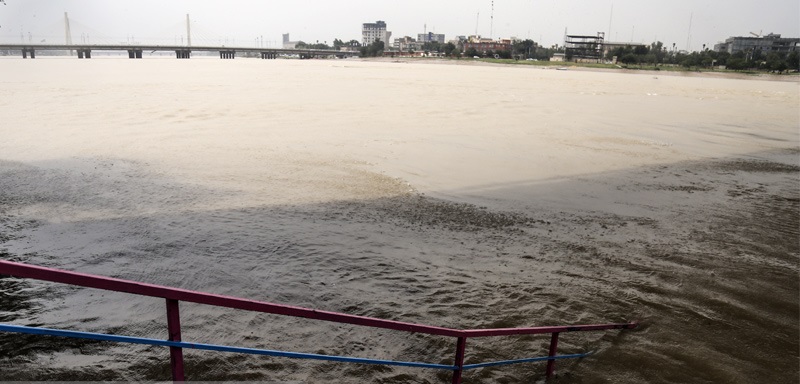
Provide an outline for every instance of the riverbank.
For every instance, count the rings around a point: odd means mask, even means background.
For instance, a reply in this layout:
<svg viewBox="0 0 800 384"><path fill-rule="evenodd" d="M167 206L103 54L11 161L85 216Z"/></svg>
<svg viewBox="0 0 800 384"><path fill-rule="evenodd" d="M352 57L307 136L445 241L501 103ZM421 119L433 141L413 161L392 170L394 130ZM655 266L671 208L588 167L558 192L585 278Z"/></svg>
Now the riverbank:
<svg viewBox="0 0 800 384"><path fill-rule="evenodd" d="M404 63L448 64L461 65L494 65L527 67L541 69L561 69L597 72L605 72L675 76L701 77L706 76L714 78L743 79L751 79L775 81L800 82L800 73L796 72L792 73L778 74L759 71L739 71L714 69L689 69L679 66L670 66L662 65L657 69L651 66L628 66L609 64L581 63L567 62L514 60L508 59L480 59L460 58L456 59L446 58L362 58L350 60L381 61L385 62Z"/></svg>

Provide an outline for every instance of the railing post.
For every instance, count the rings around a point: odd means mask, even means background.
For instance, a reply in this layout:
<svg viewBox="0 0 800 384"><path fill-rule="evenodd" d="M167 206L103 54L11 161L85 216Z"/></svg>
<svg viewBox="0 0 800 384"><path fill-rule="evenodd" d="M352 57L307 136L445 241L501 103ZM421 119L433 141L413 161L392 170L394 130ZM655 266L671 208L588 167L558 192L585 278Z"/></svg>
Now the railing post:
<svg viewBox="0 0 800 384"><path fill-rule="evenodd" d="M181 332L179 310L179 301L172 299L166 299L168 330L168 341L181 341ZM176 347L170 347L170 357L172 377L173 382L181 382L185 381L182 348Z"/></svg>
<svg viewBox="0 0 800 384"><path fill-rule="evenodd" d="M461 378L463 370L464 361L466 344L466 337L458 337L457 342L455 360L454 366L457 368L453 373L452 380L452 384L461 384Z"/></svg>
<svg viewBox="0 0 800 384"><path fill-rule="evenodd" d="M551 338L549 350L548 357L552 357L556 356L557 350L558 341L559 333L557 332L553 332ZM552 377L554 371L555 365L555 359L551 359L547 361L546 372L546 378L549 379Z"/></svg>

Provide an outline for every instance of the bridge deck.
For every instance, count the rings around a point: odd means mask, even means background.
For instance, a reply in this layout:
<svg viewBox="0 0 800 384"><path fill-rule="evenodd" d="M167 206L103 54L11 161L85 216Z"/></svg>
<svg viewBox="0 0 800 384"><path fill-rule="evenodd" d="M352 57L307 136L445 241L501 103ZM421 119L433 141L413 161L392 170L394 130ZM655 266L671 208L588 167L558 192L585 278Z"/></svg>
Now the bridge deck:
<svg viewBox="0 0 800 384"><path fill-rule="evenodd" d="M317 56L333 55L340 56L355 56L359 54L358 52L314 49L296 49L270 48L223 46L192 46L170 45L149 45L145 44L139 45L77 44L68 45L66 44L0 44L0 50L19 50L36 51L59 50L108 51L126 51L130 50L147 51L201 51L214 52L233 51L239 53L243 53L247 52L258 53L267 52L281 54L301 54Z"/></svg>

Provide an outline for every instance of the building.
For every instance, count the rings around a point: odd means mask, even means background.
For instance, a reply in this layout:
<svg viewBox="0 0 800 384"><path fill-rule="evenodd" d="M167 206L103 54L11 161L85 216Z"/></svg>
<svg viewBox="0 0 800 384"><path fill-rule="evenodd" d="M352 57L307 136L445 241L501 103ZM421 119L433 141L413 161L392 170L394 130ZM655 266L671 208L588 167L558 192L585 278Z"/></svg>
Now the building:
<svg viewBox="0 0 800 384"><path fill-rule="evenodd" d="M423 44L431 42L437 42L440 44L445 44L445 34L435 34L431 32L427 32L429 33L418 34L417 41Z"/></svg>
<svg viewBox="0 0 800 384"><path fill-rule="evenodd" d="M282 35L283 40L282 41L282 48L285 49L292 49L296 48L298 41L290 41L289 33L287 33Z"/></svg>
<svg viewBox="0 0 800 384"><path fill-rule="evenodd" d="M723 42L719 43L714 46L714 50L718 52L724 52L733 53L741 51L747 52L760 51L765 54L770 52L783 53L787 53L795 51L800 51L800 38L782 38L780 34L775 34L771 33L765 36L754 35L753 37L730 37Z"/></svg>
<svg viewBox="0 0 800 384"><path fill-rule="evenodd" d="M383 21L379 20L374 23L364 23L362 26L362 46L368 46L378 40L383 41L385 45L385 48L389 48L391 35L391 32L386 30L387 24Z"/></svg>
<svg viewBox="0 0 800 384"><path fill-rule="evenodd" d="M598 32L596 36L584 35L566 35L565 40L565 51L567 60L580 61L586 61L597 62L601 60L603 55L604 38L605 32Z"/></svg>
<svg viewBox="0 0 800 384"><path fill-rule="evenodd" d="M513 46L511 39L504 39L494 40L486 38L482 38L478 35L474 35L469 37L467 41L464 42L463 47L464 53L472 48L474 48L478 53L484 54L490 51L511 51Z"/></svg>
<svg viewBox="0 0 800 384"><path fill-rule="evenodd" d="M423 44L408 36L406 36L402 38L396 38L392 47L395 50L402 52L407 52L420 51Z"/></svg>

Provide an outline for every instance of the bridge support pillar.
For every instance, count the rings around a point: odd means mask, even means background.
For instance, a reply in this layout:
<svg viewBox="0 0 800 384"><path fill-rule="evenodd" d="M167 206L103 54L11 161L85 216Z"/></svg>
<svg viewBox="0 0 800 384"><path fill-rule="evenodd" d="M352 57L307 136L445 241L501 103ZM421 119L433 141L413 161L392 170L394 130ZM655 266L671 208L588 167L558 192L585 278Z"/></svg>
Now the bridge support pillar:
<svg viewBox="0 0 800 384"><path fill-rule="evenodd" d="M79 50L81 49L77 50L77 55L79 59L83 59L84 57L84 55L83 50Z"/></svg>
<svg viewBox="0 0 800 384"><path fill-rule="evenodd" d="M137 59L141 59L142 57L142 52L144 51L140 50L135 50L135 58Z"/></svg>
<svg viewBox="0 0 800 384"><path fill-rule="evenodd" d="M81 59L85 58L87 59L91 58L91 51L88 49L78 49L77 52L78 58Z"/></svg>
<svg viewBox="0 0 800 384"><path fill-rule="evenodd" d="M86 51L85 49L85 57L86 59L90 59L91 57L91 51L87 49Z"/></svg>
<svg viewBox="0 0 800 384"><path fill-rule="evenodd" d="M30 53L31 59L35 59L35 53L34 49L30 49Z"/></svg>
<svg viewBox="0 0 800 384"><path fill-rule="evenodd" d="M27 59L27 49L22 49L22 55L23 59Z"/></svg>
<svg viewBox="0 0 800 384"><path fill-rule="evenodd" d="M134 59L135 57L134 50L127 50L129 57L129 59Z"/></svg>
<svg viewBox="0 0 800 384"><path fill-rule="evenodd" d="M235 51L231 50L229 51L220 51L220 58L223 59L234 59L235 57Z"/></svg>
<svg viewBox="0 0 800 384"><path fill-rule="evenodd" d="M142 50L134 49L130 49L132 50L128 50L129 59L141 59L142 57Z"/></svg>
<svg viewBox="0 0 800 384"><path fill-rule="evenodd" d="M191 51L189 50L176 50L176 57L179 59L189 59L190 57Z"/></svg>

